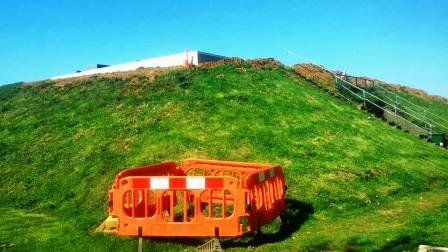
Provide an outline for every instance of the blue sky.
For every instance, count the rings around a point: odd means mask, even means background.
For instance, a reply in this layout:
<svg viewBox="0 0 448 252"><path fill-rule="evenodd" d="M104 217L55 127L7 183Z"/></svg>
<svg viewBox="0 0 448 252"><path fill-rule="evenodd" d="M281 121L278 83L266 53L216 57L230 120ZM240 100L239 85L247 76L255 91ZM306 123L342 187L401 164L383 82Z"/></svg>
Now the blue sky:
<svg viewBox="0 0 448 252"><path fill-rule="evenodd" d="M347 70L349 74L370 76L394 83L400 83L426 90L430 93L448 97L448 0L403 0L313 1L309 0L293 1L113 1L79 0L75 1L53 0L0 0L0 83L5 84L20 81L38 80L74 71L96 63L112 64L180 52L187 48L242 58L274 57L286 64L310 60L334 69ZM303 58L287 56L286 50L294 51Z"/></svg>

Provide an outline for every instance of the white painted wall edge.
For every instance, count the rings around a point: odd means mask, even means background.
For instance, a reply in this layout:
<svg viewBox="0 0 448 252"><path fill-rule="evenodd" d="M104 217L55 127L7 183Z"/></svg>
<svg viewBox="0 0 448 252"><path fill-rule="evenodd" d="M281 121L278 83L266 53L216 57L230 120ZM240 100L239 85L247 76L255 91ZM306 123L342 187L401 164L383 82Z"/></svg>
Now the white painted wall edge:
<svg viewBox="0 0 448 252"><path fill-rule="evenodd" d="M198 65L198 51L194 51L188 51L187 57L184 52L172 55L154 58L151 58L143 60L132 62L114 65L106 67L95 69L86 70L81 72L57 76L50 78L52 80L77 77L92 75L97 74L102 74L115 72L130 71L135 70L142 67L144 68L153 67L162 67L179 66L183 65L188 56L188 63Z"/></svg>

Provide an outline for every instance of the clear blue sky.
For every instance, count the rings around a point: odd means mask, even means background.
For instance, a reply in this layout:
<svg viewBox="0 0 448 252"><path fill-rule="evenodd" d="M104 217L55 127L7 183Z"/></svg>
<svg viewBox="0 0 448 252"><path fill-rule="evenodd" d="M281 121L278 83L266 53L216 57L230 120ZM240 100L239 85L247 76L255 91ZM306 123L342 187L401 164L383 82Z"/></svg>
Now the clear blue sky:
<svg viewBox="0 0 448 252"><path fill-rule="evenodd" d="M292 1L127 1L60 0L0 0L0 83L4 84L19 81L37 80L74 71L96 63L112 64L180 52L185 48L194 49L225 55L247 58L262 57L274 57L288 65L302 60L285 55L288 48L305 58L334 69L347 70L349 74L372 76L389 82L402 83L448 97L448 0L414 0L314 1L310 0Z"/></svg>

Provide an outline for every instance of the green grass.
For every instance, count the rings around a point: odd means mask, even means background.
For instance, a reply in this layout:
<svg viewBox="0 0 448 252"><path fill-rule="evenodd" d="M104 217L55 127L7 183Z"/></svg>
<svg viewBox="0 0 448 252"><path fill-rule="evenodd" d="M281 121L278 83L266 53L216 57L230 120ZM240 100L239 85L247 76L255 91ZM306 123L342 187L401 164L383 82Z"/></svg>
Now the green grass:
<svg viewBox="0 0 448 252"><path fill-rule="evenodd" d="M243 241L225 241L224 246L231 250L244 250L257 244L256 250L271 251L336 249L343 250L414 250L418 244L448 245L447 207L448 155L446 151L398 130L315 87L289 70L277 65L254 67L250 63L220 65L214 68L168 70L153 81L130 72L129 78L96 77L57 87L50 82L35 86L12 85L0 87L0 246L19 251L123 251L136 250L136 240L95 233L94 229L107 215L106 194L114 179L115 174L126 167L187 158L202 158L272 163L279 163L284 167L287 180L292 226L286 233L276 234L278 224L274 223L264 228L271 243L257 242L250 238ZM145 240L144 248L163 251L193 249L200 242L176 240Z"/></svg>

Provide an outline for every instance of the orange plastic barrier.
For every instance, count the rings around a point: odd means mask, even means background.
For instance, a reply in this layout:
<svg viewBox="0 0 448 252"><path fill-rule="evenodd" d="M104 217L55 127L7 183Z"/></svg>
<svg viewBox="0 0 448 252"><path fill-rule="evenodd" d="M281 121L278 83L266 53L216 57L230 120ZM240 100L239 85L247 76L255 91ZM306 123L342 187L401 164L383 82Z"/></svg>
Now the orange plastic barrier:
<svg viewBox="0 0 448 252"><path fill-rule="evenodd" d="M165 236L220 237L236 237L254 231L278 217L285 209L285 180L281 167L263 164L205 160L187 159L182 161L178 168L174 162L166 162L153 165L127 169L119 173L113 186L109 193L109 217L114 219L114 226L111 231L120 235L137 236L154 236L161 237Z"/></svg>

